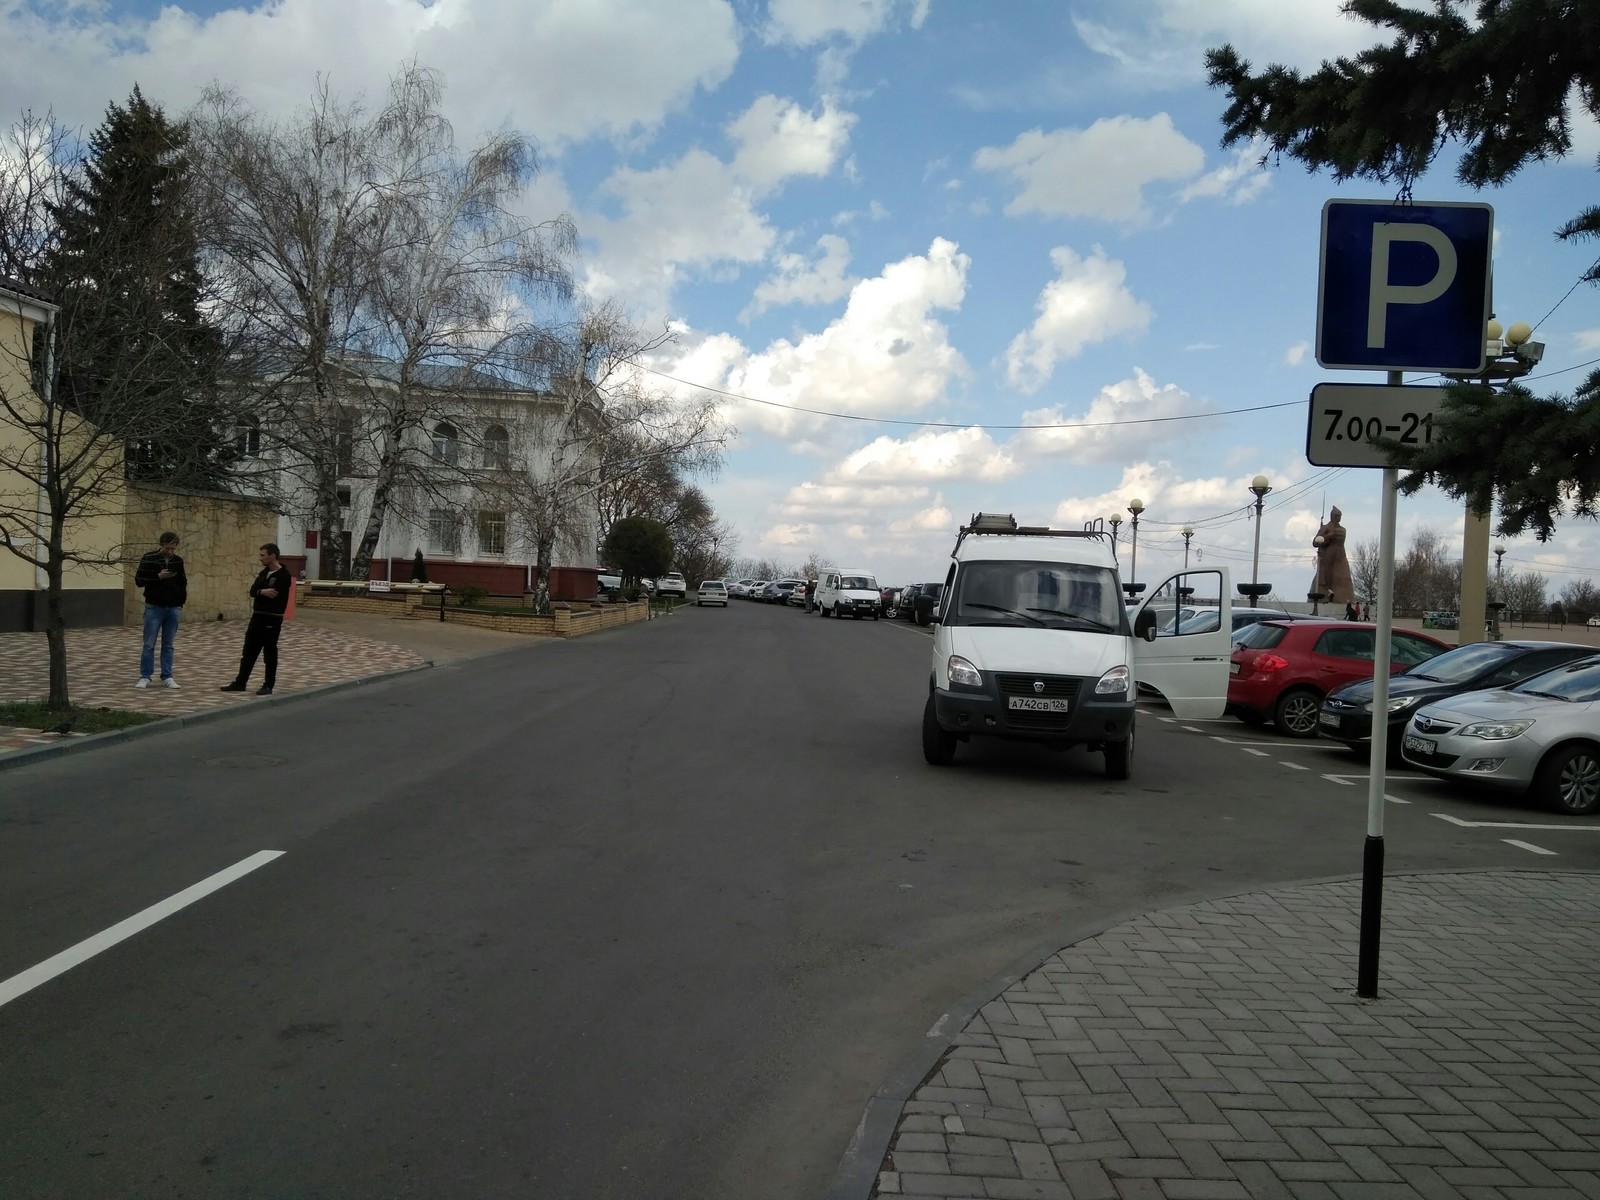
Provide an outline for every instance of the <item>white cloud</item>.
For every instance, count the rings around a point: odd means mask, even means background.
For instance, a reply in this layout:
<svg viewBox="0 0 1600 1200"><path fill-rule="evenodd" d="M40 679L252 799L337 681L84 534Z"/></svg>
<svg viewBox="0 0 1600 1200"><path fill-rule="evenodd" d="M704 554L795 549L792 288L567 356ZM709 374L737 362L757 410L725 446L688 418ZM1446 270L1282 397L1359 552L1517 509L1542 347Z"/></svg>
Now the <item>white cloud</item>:
<svg viewBox="0 0 1600 1200"><path fill-rule="evenodd" d="M837 235L827 234L817 240L818 255L812 260L800 254L784 254L777 259L775 273L757 287L751 302L739 316L744 322L769 308L793 303L817 305L829 303L847 294L857 280L845 274L851 259L848 241Z"/></svg>
<svg viewBox="0 0 1600 1200"><path fill-rule="evenodd" d="M964 298L968 259L953 242L936 238L925 255L913 255L887 266L878 276L860 281L852 288L844 313L822 330L795 340L779 339L754 353L729 334L698 336L683 330L680 346L661 369L674 376L764 400L835 412L880 416L923 409L945 398L951 384L969 374L965 361L949 340L947 327L933 315L940 310L958 310ZM837 422L783 409L731 401L729 415L739 427L801 442L838 428Z"/></svg>
<svg viewBox="0 0 1600 1200"><path fill-rule="evenodd" d="M924 500L930 496L930 490L924 487L906 488L885 485L871 486L806 482L791 488L779 507L783 516L814 521L833 519L859 519L862 513Z"/></svg>
<svg viewBox="0 0 1600 1200"><path fill-rule="evenodd" d="M1310 349L1310 343L1306 341L1300 341L1291 346L1285 353L1284 360L1287 365L1298 366L1303 362Z"/></svg>
<svg viewBox="0 0 1600 1200"><path fill-rule="evenodd" d="M0 106L10 112L51 109L68 124L97 122L106 96L125 96L136 81L160 81L160 93L146 92L170 110L182 110L213 79L226 80L253 105L282 116L306 102L314 82L314 63L337 63L330 77L339 94L379 96L398 63L413 59L440 71L448 84L447 111L461 129L516 127L549 144L649 130L688 103L697 90L714 88L727 78L739 56L739 29L727 0L677 0L671 5L642 5L626 0L283 0L199 15L169 3L148 19L99 3L39 6L4 4L6 37L0 40Z"/></svg>
<svg viewBox="0 0 1600 1200"><path fill-rule="evenodd" d="M1033 457L1057 457L1080 463L1100 463L1126 460L1152 446L1186 436L1184 422L1161 419L1210 411L1211 405L1194 402L1187 392L1173 384L1158 386L1146 372L1136 369L1134 378L1103 387L1084 413L1069 413L1060 406L1023 413L1023 425L1072 425L1076 428L1020 430L1006 446L1018 454Z"/></svg>
<svg viewBox="0 0 1600 1200"><path fill-rule="evenodd" d="M667 309L674 286L685 276L719 264L747 264L763 261L777 242L777 233L757 205L793 177L827 174L845 148L854 116L826 105L815 115L788 101L764 94L726 128L737 150L728 162L698 147L672 162L646 171L619 167L605 182L602 189L621 203L621 217L586 216L581 225L600 247L583 282L596 297L623 296L636 312L658 313Z"/></svg>
<svg viewBox="0 0 1600 1200"><path fill-rule="evenodd" d="M1574 336L1575 347L1579 352L1584 353L1600 350L1600 327L1577 332Z"/></svg>
<svg viewBox="0 0 1600 1200"><path fill-rule="evenodd" d="M941 503L921 511L909 518L890 522L887 528L890 534L897 537L925 534L945 534L957 527L957 521L950 509Z"/></svg>
<svg viewBox="0 0 1600 1200"><path fill-rule="evenodd" d="M951 482L959 480L994 482L1014 478L1023 468L1008 450L997 445L986 431L977 426L964 429L927 431L904 440L883 436L848 456L824 477L828 482Z"/></svg>
<svg viewBox="0 0 1600 1200"><path fill-rule="evenodd" d="M1057 364L1076 356L1088 345L1124 334L1145 332L1154 314L1148 304L1136 299L1125 285L1126 271L1122 262L1108 258L1102 247L1095 246L1087 260L1065 245L1050 252L1059 276L1044 288L1035 307L1039 317L1010 343L1006 355L1008 381L1024 391L1033 392L1048 382Z"/></svg>
<svg viewBox="0 0 1600 1200"><path fill-rule="evenodd" d="M1181 202L1190 202L1197 199L1214 198L1236 206L1251 202L1270 186L1271 176L1261 165L1263 145L1255 141L1248 145L1237 149L1232 160L1203 175L1185 187L1178 196Z"/></svg>
<svg viewBox="0 0 1600 1200"><path fill-rule="evenodd" d="M930 0L822 0L771 0L768 9L768 40L805 47L837 37L857 44L884 30L899 10L904 10L911 28L920 28L927 16Z"/></svg>
<svg viewBox="0 0 1600 1200"><path fill-rule="evenodd" d="M831 171L847 144L855 116L825 103L820 114L813 115L794 102L768 94L758 97L746 111L728 125L726 132L738 148L730 168L732 174L764 195L796 176L825 176Z"/></svg>
<svg viewBox="0 0 1600 1200"><path fill-rule="evenodd" d="M985 147L975 155L974 164L978 169L1008 174L1021 189L1004 211L1012 215L1035 212L1048 216L1090 217L1128 225L1144 223L1151 217L1144 200L1144 189L1155 182L1188 180L1205 166L1201 148L1177 131L1166 112L1147 119L1122 116L1100 119L1086 129L1065 129L1047 133L1037 129L1025 132L1007 147Z"/></svg>

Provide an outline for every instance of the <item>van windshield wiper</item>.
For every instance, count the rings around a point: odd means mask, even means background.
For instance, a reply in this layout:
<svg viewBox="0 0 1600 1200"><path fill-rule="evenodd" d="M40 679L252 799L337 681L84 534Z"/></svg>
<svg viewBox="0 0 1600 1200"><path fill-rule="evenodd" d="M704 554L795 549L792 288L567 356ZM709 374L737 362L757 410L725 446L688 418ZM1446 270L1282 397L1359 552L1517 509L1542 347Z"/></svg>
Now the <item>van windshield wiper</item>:
<svg viewBox="0 0 1600 1200"><path fill-rule="evenodd" d="M1027 613L1005 607L980 603L967 602L962 604L962 609L975 609L998 612L1024 619L1042 627L1044 623Z"/></svg>
<svg viewBox="0 0 1600 1200"><path fill-rule="evenodd" d="M1078 614L1056 609L1031 607L1027 610L1032 613L1039 613L1057 617L1076 622L1098 630L1107 631L1116 630L1116 626Z"/></svg>

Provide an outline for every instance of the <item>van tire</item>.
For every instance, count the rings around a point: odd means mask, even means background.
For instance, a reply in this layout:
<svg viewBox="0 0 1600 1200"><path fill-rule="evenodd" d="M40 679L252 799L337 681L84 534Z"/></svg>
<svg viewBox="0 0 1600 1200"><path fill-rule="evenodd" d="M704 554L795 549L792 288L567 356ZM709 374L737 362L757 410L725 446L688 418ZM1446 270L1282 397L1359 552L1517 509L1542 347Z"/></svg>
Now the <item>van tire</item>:
<svg viewBox="0 0 1600 1200"><path fill-rule="evenodd" d="M1131 723L1127 737L1120 741L1105 743L1105 767L1107 778L1114 780L1123 781L1131 779L1135 734Z"/></svg>
<svg viewBox="0 0 1600 1200"><path fill-rule="evenodd" d="M934 698L930 691L925 705L921 732L924 757L930 765L947 766L953 762L957 741L956 735L944 731L937 722Z"/></svg>

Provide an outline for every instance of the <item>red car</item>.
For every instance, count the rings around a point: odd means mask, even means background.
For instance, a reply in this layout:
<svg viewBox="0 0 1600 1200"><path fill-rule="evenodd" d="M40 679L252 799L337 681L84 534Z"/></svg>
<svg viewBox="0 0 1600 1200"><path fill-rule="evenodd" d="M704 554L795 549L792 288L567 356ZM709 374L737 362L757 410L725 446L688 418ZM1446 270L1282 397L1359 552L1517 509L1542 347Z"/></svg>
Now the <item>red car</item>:
<svg viewBox="0 0 1600 1200"><path fill-rule="evenodd" d="M1373 677L1376 629L1372 624L1356 622L1291 622L1266 620L1244 630L1235 638L1228 692L1228 710L1250 724L1261 724L1270 719L1283 735L1302 738L1316 737L1323 696L1344 684ZM1390 674L1402 673L1454 647L1425 634L1395 629L1392 633Z"/></svg>

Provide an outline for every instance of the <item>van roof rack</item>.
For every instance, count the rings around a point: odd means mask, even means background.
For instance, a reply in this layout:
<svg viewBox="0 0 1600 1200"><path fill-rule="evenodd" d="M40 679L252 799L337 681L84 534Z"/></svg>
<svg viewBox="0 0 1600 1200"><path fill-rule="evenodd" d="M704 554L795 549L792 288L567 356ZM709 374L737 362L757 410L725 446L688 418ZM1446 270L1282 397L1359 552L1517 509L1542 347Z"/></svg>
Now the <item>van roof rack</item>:
<svg viewBox="0 0 1600 1200"><path fill-rule="evenodd" d="M1000 535L1011 536L1091 538L1104 541L1109 540L1103 528L1094 528L1100 522L1089 522L1083 530L1068 530L1054 529L1044 526L1019 526L1013 514L978 512L973 515L968 524L960 527L952 556L957 551L965 538L972 535Z"/></svg>

